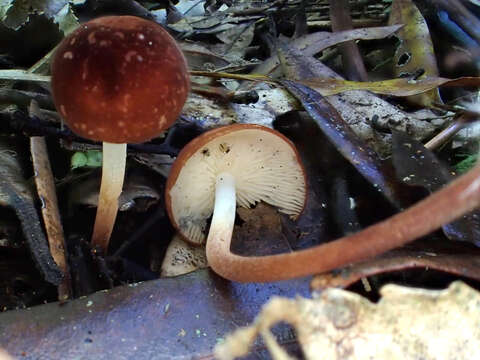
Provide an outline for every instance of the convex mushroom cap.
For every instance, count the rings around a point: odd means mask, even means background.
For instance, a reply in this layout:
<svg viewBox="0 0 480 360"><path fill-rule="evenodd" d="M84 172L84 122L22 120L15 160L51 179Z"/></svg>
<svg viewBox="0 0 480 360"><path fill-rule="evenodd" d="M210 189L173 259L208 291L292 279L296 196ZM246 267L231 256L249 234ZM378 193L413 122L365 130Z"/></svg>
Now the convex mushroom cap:
<svg viewBox="0 0 480 360"><path fill-rule="evenodd" d="M108 16L92 20L82 25L62 41L53 57L51 85L55 104L61 115L73 132L85 138L112 143L135 143L147 141L161 133L173 123L179 115L189 91L189 81L186 61L180 49L173 38L157 23L132 16Z"/></svg>
<svg viewBox="0 0 480 360"><path fill-rule="evenodd" d="M262 126L247 124L236 124L215 129L205 133L195 139L183 148L172 167L166 188L166 207L172 222L186 240L198 244L204 242L207 221L212 214L214 208L216 181L218 176L223 173L231 174L235 180L235 187L237 204L247 208L258 202L263 201L278 208L282 212L296 218L304 208L306 196L306 180L304 170L294 145L284 136L276 131Z"/></svg>

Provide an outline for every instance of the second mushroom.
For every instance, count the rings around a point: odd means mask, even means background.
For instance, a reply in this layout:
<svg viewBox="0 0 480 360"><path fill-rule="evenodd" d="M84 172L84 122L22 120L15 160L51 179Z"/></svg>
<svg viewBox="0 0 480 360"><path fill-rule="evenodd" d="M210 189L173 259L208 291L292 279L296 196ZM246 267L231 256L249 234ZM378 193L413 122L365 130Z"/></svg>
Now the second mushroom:
<svg viewBox="0 0 480 360"><path fill-rule="evenodd" d="M262 201L278 208L282 212L296 218L303 209L306 197L306 181L305 174L295 147L288 139L278 132L262 126L247 124L237 124L216 129L205 133L188 144L180 153L171 169L166 188L166 207L172 222L185 239L195 244L204 243L206 236L207 221L213 213L207 240L207 260L214 270L229 264L223 264L217 247L228 241L229 246L233 230L237 202L239 206L248 207Z"/></svg>

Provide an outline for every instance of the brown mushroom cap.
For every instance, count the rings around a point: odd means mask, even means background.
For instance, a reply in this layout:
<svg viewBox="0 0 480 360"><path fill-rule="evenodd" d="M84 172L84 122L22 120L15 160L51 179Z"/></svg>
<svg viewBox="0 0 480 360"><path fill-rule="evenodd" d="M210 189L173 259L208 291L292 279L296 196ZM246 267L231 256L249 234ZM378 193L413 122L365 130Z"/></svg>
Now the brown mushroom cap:
<svg viewBox="0 0 480 360"><path fill-rule="evenodd" d="M298 216L303 209L306 199L306 182L305 173L298 154L293 144L284 136L276 131L262 126L249 124L236 124L215 129L201 135L188 144L180 153L172 167L166 186L166 207L172 223L186 240L198 244L205 240L205 231L207 220L212 214L214 205L216 177L223 172L231 173L235 179L237 204L247 208L258 202L263 201L279 208L280 211L294 217Z"/></svg>
<svg viewBox="0 0 480 360"><path fill-rule="evenodd" d="M70 128L80 136L94 140L115 143L129 143L144 142L156 136L170 126L179 115L189 91L189 81L186 61L180 49L173 38L157 23L132 16L109 16L92 20L82 25L63 40L54 56L52 66L52 89L55 105Z"/></svg>

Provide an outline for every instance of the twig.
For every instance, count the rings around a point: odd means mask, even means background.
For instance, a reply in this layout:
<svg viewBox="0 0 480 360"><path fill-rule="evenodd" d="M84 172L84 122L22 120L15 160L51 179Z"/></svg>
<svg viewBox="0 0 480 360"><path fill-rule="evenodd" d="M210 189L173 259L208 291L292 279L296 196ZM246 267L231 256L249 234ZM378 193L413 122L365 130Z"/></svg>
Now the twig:
<svg viewBox="0 0 480 360"><path fill-rule="evenodd" d="M368 81L368 76L357 44L353 41L348 41L338 45L340 51L342 55L342 60L345 71L346 71L347 79L357 81ZM353 29L353 23L350 14L350 6L348 0L330 0L330 13L332 24L332 30L335 32Z"/></svg>
<svg viewBox="0 0 480 360"><path fill-rule="evenodd" d="M70 277L66 254L66 248L62 226L59 213L58 204L54 182L46 145L45 137L31 137L30 144L38 196L42 201L42 212L51 254L54 260L64 274L62 281L58 286L58 296L59 300L66 300L72 296L71 278Z"/></svg>

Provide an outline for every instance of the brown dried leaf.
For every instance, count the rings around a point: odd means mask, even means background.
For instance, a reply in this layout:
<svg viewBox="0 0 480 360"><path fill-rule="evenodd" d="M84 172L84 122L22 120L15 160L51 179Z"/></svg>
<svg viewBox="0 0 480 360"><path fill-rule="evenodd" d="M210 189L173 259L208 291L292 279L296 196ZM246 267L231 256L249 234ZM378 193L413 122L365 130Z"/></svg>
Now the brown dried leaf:
<svg viewBox="0 0 480 360"><path fill-rule="evenodd" d="M410 269L424 269L425 273L435 270L461 277L480 281L480 274L478 270L480 266L480 250L471 246L467 246L463 243L454 242L450 243L440 243L437 238L415 242L403 248L393 250L378 257L327 273L316 275L313 279L311 285L313 291L322 291L330 287L347 288L361 279L375 275L396 272L400 272Z"/></svg>

